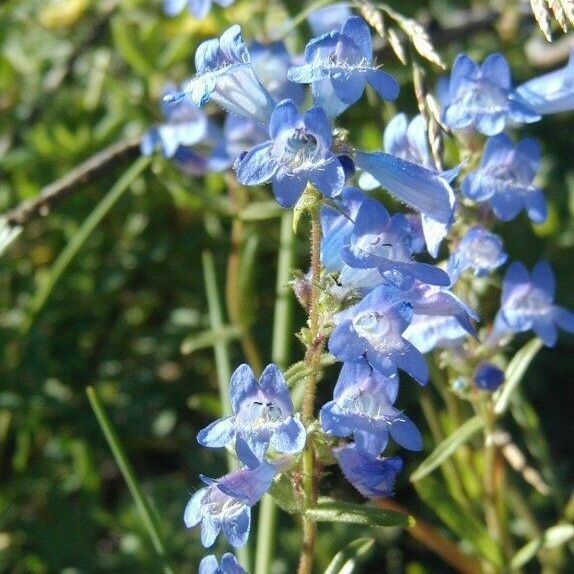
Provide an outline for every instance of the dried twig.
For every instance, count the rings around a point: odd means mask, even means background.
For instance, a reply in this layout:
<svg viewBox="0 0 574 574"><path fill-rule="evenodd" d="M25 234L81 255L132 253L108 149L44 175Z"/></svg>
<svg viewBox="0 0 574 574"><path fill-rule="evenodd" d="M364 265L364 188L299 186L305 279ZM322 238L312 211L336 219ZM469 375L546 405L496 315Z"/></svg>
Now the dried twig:
<svg viewBox="0 0 574 574"><path fill-rule="evenodd" d="M63 200L81 189L83 185L87 184L106 172L115 164L136 157L139 153L139 148L141 137L137 137L114 144L96 154L58 180L45 187L35 199L21 204L4 215L3 219L9 227L24 227L34 218L48 215L54 207Z"/></svg>

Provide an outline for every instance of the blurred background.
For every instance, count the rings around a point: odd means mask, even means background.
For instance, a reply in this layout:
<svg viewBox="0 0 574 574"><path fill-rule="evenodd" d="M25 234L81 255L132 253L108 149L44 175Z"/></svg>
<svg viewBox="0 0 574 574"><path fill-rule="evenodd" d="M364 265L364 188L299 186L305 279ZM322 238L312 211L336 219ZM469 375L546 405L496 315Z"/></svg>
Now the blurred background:
<svg viewBox="0 0 574 574"><path fill-rule="evenodd" d="M34 218L0 259L0 572L20 573L159 572L159 567L141 520L87 400L86 386L95 386L138 477L157 510L176 572L195 572L202 552L197 531L186 532L181 518L186 501L198 485L198 472L216 476L225 471L223 455L197 446L195 433L220 413L212 342L217 338L210 326L201 257L204 250L213 252L220 298L228 302L225 318L233 366L245 360L238 336L248 327L264 363L269 362L280 219L246 222L242 234L250 246L248 266L239 272L241 299L225 282L233 272L231 229L226 174L197 178L184 175L168 161L156 156L93 229L87 224L102 201L138 156L137 139L162 119L158 100L167 82L180 82L194 74L193 57L197 44L239 21L247 39L253 39L301 11L302 2L239 0L226 11L217 7L200 23L185 11L175 19L164 16L160 0L10 0L0 3L0 212L7 212L100 151L118 143L126 148L101 171L76 186L65 201L45 217ZM572 37L547 45L528 12L519 2L438 0L427 2L404 0L388 4L428 26L448 67L461 50L479 59L498 50L509 56L516 83L565 63ZM516 479L543 524L551 525L567 501L574 474L572 408L573 338L562 334L556 349L542 349L524 379L524 393L533 408L520 444L530 463L557 482L557 495L546 498ZM557 272L559 304L574 309L574 178L573 155L574 113L551 116L519 133L539 137L545 153L541 183L552 208L546 225L533 227L525 215L499 228L511 258L531 266L542 257L549 259ZM402 81L402 93L396 105L366 99L345 116L346 124L365 126L351 138L369 149L380 149L383 123L398 110L417 114L410 73L384 46L385 66ZM379 529L377 551L364 572L444 573L452 571L427 549L397 529ZM274 573L293 572L300 545L298 525L288 514L282 514ZM441 523L419 500L407 478L422 458L412 453L398 483L396 500L441 527ZM324 525L320 529L319 569L351 538L350 525ZM419 387L404 384L400 404L425 432L427 453L434 447L418 405ZM305 22L287 38L292 53L301 52L311 34ZM304 229L295 242L295 267L306 270L308 256ZM61 252L80 237L84 243L62 268ZM326 399L338 371L328 371L321 391ZM293 306L293 333L305 322L302 310ZM333 491L346 488L335 473L324 480ZM229 304L241 307L241 330L230 317ZM433 88L442 72L428 63L428 83ZM302 358L302 345L292 336L291 361ZM472 29L463 27L477 15L481 24ZM515 349L528 339L518 336Z"/></svg>

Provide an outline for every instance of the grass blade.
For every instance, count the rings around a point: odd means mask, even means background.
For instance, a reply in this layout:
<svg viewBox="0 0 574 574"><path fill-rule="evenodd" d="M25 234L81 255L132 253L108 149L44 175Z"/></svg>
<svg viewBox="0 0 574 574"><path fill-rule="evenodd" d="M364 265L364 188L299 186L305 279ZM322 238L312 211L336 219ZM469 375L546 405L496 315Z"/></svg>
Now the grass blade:
<svg viewBox="0 0 574 574"><path fill-rule="evenodd" d="M458 429L439 444L429 456L424 460L410 477L411 482L415 482L424 478L446 461L461 445L465 443L476 433L482 428L484 423L479 417L475 416L467 421Z"/></svg>
<svg viewBox="0 0 574 574"><path fill-rule="evenodd" d="M69 242L53 264L46 279L36 292L32 300L30 312L27 318L22 324L20 332L24 337L29 331L38 316L51 295L56 285L67 269L93 232L127 190L133 181L147 168L151 161L149 157L140 157L125 172L112 187L83 223L78 231Z"/></svg>
<svg viewBox="0 0 574 574"><path fill-rule="evenodd" d="M163 564L163 574L174 574L173 570L168 563L166 549L160 533L156 518L151 506L140 485L115 431L94 388L90 386L86 390L89 401L116 462L128 486L142 520L144 526L149 536L153 546Z"/></svg>

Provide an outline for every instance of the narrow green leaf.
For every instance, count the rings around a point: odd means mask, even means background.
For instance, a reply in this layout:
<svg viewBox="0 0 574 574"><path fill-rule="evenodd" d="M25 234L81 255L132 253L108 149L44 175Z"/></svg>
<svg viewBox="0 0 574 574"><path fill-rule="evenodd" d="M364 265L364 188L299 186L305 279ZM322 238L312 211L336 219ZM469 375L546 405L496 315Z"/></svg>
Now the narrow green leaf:
<svg viewBox="0 0 574 574"><path fill-rule="evenodd" d="M482 428L483 422L479 417L475 416L467 421L459 428L440 443L437 446L429 456L424 460L410 477L411 482L415 482L424 478L446 461L461 445L465 443L477 432Z"/></svg>
<svg viewBox="0 0 574 574"><path fill-rule="evenodd" d="M374 538L358 538L346 546L344 549L337 553L323 574L352 574L357 566L368 557L372 550L375 543Z"/></svg>
<svg viewBox="0 0 574 574"><path fill-rule="evenodd" d="M163 564L163 574L173 574L173 570L167 561L167 555L164 543L160 534L156 515L148 499L142 489L109 418L93 387L86 388L89 401L116 462L127 484L149 537L155 550Z"/></svg>
<svg viewBox="0 0 574 574"><path fill-rule="evenodd" d="M141 157L128 168L94 209L60 254L52 266L46 278L35 293L31 303L30 315L20 328L21 335L26 335L47 301L57 283L75 257L104 218L128 189L133 182L150 164L152 158L146 157Z"/></svg>
<svg viewBox="0 0 574 574"><path fill-rule="evenodd" d="M570 541L574 536L574 525L568 524L553 526L546 530L542 536L529 542L520 549L517 552L512 559L510 567L514 570L518 570L528 563L542 548L556 548Z"/></svg>
<svg viewBox="0 0 574 574"><path fill-rule="evenodd" d="M530 364L542 347L544 343L538 338L534 338L525 345L517 352L508 365L505 374L505 383L497 400L495 406L495 414L499 416L505 413L508 408L511 397L514 391L520 383L524 375Z"/></svg>
<svg viewBox="0 0 574 574"><path fill-rule="evenodd" d="M208 306L211 329L216 332L221 331L224 327L223 311L218 288L215 267L212 254L209 252L203 252L202 259L205 288L208 302ZM214 342L215 359L222 413L223 416L230 416L232 413L231 403L229 395L229 383L231 376L231 361L228 348L228 341L221 338ZM232 456L228 456L228 461L229 469L232 470L236 466Z"/></svg>
<svg viewBox="0 0 574 574"><path fill-rule="evenodd" d="M432 477L428 477L415 483L415 487L419 495L426 505L430 507L446 525L449 529L461 539L466 540L474 547L475 551L497 567L503 567L503 560L499 547L493 541L483 524L476 519L457 504L441 481Z"/></svg>
<svg viewBox="0 0 574 574"><path fill-rule="evenodd" d="M414 519L407 515L391 511L383 510L364 504L357 504L338 501L330 499L320 499L316 507L307 510L306 514L314 520L318 522L341 522L367 525L372 526L402 526L406 527L414 525Z"/></svg>
<svg viewBox="0 0 574 574"><path fill-rule="evenodd" d="M281 474L274 482L269 492L275 503L284 511L290 514L296 514L304 512L304 500L299 494L295 492L293 481L287 474Z"/></svg>
<svg viewBox="0 0 574 574"><path fill-rule="evenodd" d="M262 221L280 218L285 211L275 200L270 200L268 201L263 201L250 203L250 204L238 213L238 218L243 221Z"/></svg>

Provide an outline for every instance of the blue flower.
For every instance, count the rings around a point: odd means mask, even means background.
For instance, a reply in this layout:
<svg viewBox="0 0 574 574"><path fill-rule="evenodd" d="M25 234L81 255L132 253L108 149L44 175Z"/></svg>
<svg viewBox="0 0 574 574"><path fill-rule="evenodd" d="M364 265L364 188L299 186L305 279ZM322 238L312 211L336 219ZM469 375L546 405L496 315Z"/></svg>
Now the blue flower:
<svg viewBox="0 0 574 574"><path fill-rule="evenodd" d="M192 528L201 522L201 541L204 547L211 547L221 530L232 546L239 547L246 543L250 529L251 507L256 504L271 486L276 470L272 464L264 463L254 470L242 469L228 474L216 480L204 476L200 477L207 486L199 490L192 496L185 509L184 521L187 528Z"/></svg>
<svg viewBox="0 0 574 574"><path fill-rule="evenodd" d="M546 346L554 346L557 339L557 326L570 333L574 332L574 314L562 307L553 304L555 293L555 277L551 267L547 262L541 261L534 268L530 275L525 266L518 262L514 262L508 269L504 278L501 301L501 306L495 321L495 332L499 336L509 332L522 332L533 330L544 342Z"/></svg>
<svg viewBox="0 0 574 574"><path fill-rule="evenodd" d="M160 125L144 136L142 143L142 154L151 155L158 147L166 158L173 157L177 149L181 146L190 146L202 141L206 137L208 128L208 116L194 104L188 96L172 101L171 100L174 95L179 93L175 87L169 86L164 91L162 101L162 110L167 120L164 124Z"/></svg>
<svg viewBox="0 0 574 574"><path fill-rule="evenodd" d="M435 168L430 154L426 133L426 126L424 118L419 114L409 123L407 117L403 112L395 116L387 125L384 131L383 138L384 150L388 153L430 169Z"/></svg>
<svg viewBox="0 0 574 574"><path fill-rule="evenodd" d="M306 435L303 425L294 415L294 407L284 378L280 370L273 364L267 366L257 382L250 367L245 364L237 368L230 380L230 395L234 415L213 422L198 433L198 443L208 447L224 447L234 441L237 454L240 460L249 467L256 467L262 462L269 447L279 452L293 454L301 451L305 445Z"/></svg>
<svg viewBox="0 0 574 574"><path fill-rule="evenodd" d="M398 114L386 127L384 133L384 151L390 154L419 165L436 172L434 163L431 157L427 138L424 118L419 114L409 123L405 114ZM428 251L433 257L437 256L441 241L447 236L449 224L438 221L422 213L421 218L423 232ZM459 172L459 168L442 173L441 177L450 183ZM451 208L454 208L455 198L452 189L449 198Z"/></svg>
<svg viewBox="0 0 574 574"><path fill-rule="evenodd" d="M532 184L539 167L541 151L538 142L531 138L523 139L516 144L505 134L500 134L487 141L479 170L470 173L463 183L462 190L467 197L478 202L489 202L496 216L503 221L513 220L522 209L526 209L531 220L535 223L543 223L547 216L547 205L543 192Z"/></svg>
<svg viewBox="0 0 574 574"><path fill-rule="evenodd" d="M480 226L474 226L464 237L460 242L455 250L451 255L448 266L448 271L453 283L462 273L468 269L473 269L476 276L481 277L489 274L506 262L508 256L505 252L501 238Z"/></svg>
<svg viewBox="0 0 574 574"><path fill-rule="evenodd" d="M419 431L409 418L393 406L398 388L398 375L391 378L385 377L373 369L365 359L354 363L344 363L333 394L333 400L324 405L319 414L324 431L338 437L346 437L352 434L357 448L375 456L379 455L385 448L388 442L389 434L399 445L411 450L422 450L422 438Z"/></svg>
<svg viewBox="0 0 574 574"><path fill-rule="evenodd" d="M203 558L199 566L198 574L247 574L246 572L237 561L234 555L230 553L225 553L222 557L220 564L219 565L216 558L214 555L210 555Z"/></svg>
<svg viewBox="0 0 574 574"><path fill-rule="evenodd" d="M247 47L242 37L240 25L233 25L223 33L219 39L208 40L199 45L195 54L196 76L187 82L183 89L184 94L188 93L195 104L201 106L212 100L229 112L264 123L268 122L275 106L275 101L256 76Z"/></svg>
<svg viewBox="0 0 574 574"><path fill-rule="evenodd" d="M232 159L229 154L220 128L201 110L193 103L189 97L175 97L179 93L174 87L170 87L164 91L164 97L162 101L162 108L167 121L144 135L141 145L142 154L151 155L158 149L165 157L173 159L180 169L186 173L193 175L202 175L206 173L222 171L230 167L232 163Z"/></svg>
<svg viewBox="0 0 574 574"><path fill-rule="evenodd" d="M308 17L309 25L314 35L321 35L332 31L336 31L341 28L348 18L353 15L348 2L341 2L340 3L332 4L311 13Z"/></svg>
<svg viewBox="0 0 574 574"><path fill-rule="evenodd" d="M321 221L323 236L321 247L321 259L326 271L333 273L341 270L344 264L340 254L343 247L350 242L356 216L361 205L367 198L361 191L353 187L344 188L342 193L336 201L337 209L331 206L326 206L321 209Z"/></svg>
<svg viewBox="0 0 574 574"><path fill-rule="evenodd" d="M390 283L397 283L401 288L406 289L411 286L415 278L427 283L445 286L450 285L450 278L444 271L432 265L412 261L412 232L409 222L403 214L396 214L391 217L382 204L376 200L366 199L361 205L357 214L350 240L350 244L341 250L341 257L346 264L352 267L361 269L377 268L384 279Z"/></svg>
<svg viewBox="0 0 574 574"><path fill-rule="evenodd" d="M226 150L231 157L236 158L242 153L249 150L254 146L267 140L268 136L268 129L260 123L253 120L238 116L232 115L228 115L225 119L223 130L223 134L225 141Z"/></svg>
<svg viewBox="0 0 574 574"><path fill-rule="evenodd" d="M451 316L437 315L415 315L411 323L403 333L403 337L411 343L422 353L426 353L431 351L435 348L455 347L460 345L464 339L468 336L468 332L455 317Z"/></svg>
<svg viewBox="0 0 574 574"><path fill-rule="evenodd" d="M347 480L364 496L368 498L375 498L388 497L392 495L396 476L403 468L403 460L399 457L383 458L371 455L360 450L354 445L350 445L334 449L335 456Z"/></svg>
<svg viewBox="0 0 574 574"><path fill-rule="evenodd" d="M574 110L574 52L571 52L567 65L562 68L539 76L518 86L515 91L516 98L525 101L527 105L538 113L544 115Z"/></svg>
<svg viewBox="0 0 574 574"><path fill-rule="evenodd" d="M190 13L197 19L203 19L208 15L211 10L213 1L214 2L222 7L228 7L236 0L164 0L164 11L167 16L175 16L181 13L184 9L187 6Z"/></svg>
<svg viewBox="0 0 574 574"><path fill-rule="evenodd" d="M507 122L530 123L540 120L540 115L522 101L513 97L510 67L505 57L500 54L490 54L480 66L466 54L460 54L455 61L450 79L446 106L444 112L444 121L452 130L458 130L473 126L482 133L489 136L495 135L503 131Z"/></svg>
<svg viewBox="0 0 574 574"><path fill-rule="evenodd" d="M322 108L315 107L301 115L293 101L285 100L278 104L272 114L269 128L270 140L256 146L243 156L238 159L235 166L239 182L245 185L259 185L272 179L274 195L280 204L286 207L294 205L310 181L324 195L331 197L341 194L345 181L345 172L339 158L331 151L332 139L331 126Z"/></svg>
<svg viewBox="0 0 574 574"><path fill-rule="evenodd" d="M374 152L370 153L357 151L354 158L357 167L371 174L378 183L403 203L442 224L449 225L453 217L454 203L454 194L448 180L454 172L448 172L442 174L384 152Z"/></svg>
<svg viewBox="0 0 574 574"><path fill-rule="evenodd" d="M505 381L505 374L501 369L491 363L483 362L477 368L474 374L474 380L477 387L490 392L496 391Z"/></svg>
<svg viewBox="0 0 574 574"><path fill-rule="evenodd" d="M400 88L393 76L384 72L373 65L373 50L370 29L366 22L358 17L351 17L345 23L340 32L332 31L310 41L305 50L305 64L291 68L288 73L289 79L296 82L311 84L315 103L324 108L329 117L334 117L360 99L368 82L382 98L393 101L398 97Z"/></svg>
<svg viewBox="0 0 574 574"><path fill-rule="evenodd" d="M257 76L265 87L277 101L281 101L285 99L291 99L298 105L302 104L305 98L305 88L300 84L289 81L287 77L287 72L293 61L283 42L273 42L265 45L255 41L249 45L249 50L253 67Z"/></svg>
<svg viewBox="0 0 574 574"><path fill-rule="evenodd" d="M334 318L336 327L330 337L328 345L330 352L342 361L356 362L366 358L371 365L382 374L391 377L395 375L398 368L405 371L421 384L426 384L428 377L428 367L424 358L416 348L401 336L412 319L413 309L410 303L397 297L396 290L384 285L373 290L359 303L337 314Z"/></svg>

